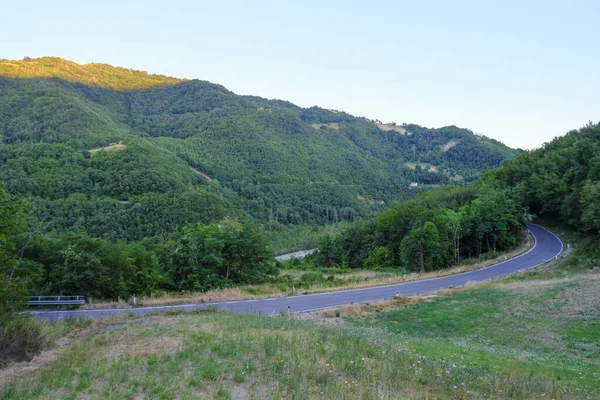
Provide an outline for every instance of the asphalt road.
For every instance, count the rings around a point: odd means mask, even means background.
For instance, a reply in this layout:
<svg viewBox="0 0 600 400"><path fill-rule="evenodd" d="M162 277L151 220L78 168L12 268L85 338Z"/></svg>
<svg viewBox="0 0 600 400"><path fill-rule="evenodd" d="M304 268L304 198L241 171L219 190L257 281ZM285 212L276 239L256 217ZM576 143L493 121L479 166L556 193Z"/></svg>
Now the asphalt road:
<svg viewBox="0 0 600 400"><path fill-rule="evenodd" d="M317 249L311 249L309 250L304 250L277 256L274 258L278 261L284 261L288 260L292 258L303 258L310 254L311 254L317 251Z"/></svg>
<svg viewBox="0 0 600 400"><path fill-rule="evenodd" d="M531 224L529 230L535 238L535 244L529 251L519 256L492 266L468 272L442 277L389 285L347 290L309 295L300 295L287 297L232 301L171 306L118 309L60 311L32 311L36 318L51 320L59 318L102 318L116 315L131 314L147 314L170 310L191 310L209 307L236 312L247 312L267 314L286 312L300 312L338 306L355 302L365 302L394 297L398 292L402 295L410 295L421 294L464 285L470 282L480 282L515 273L519 271L534 267L554 258L561 253L563 245L559 238L549 231L539 226Z"/></svg>

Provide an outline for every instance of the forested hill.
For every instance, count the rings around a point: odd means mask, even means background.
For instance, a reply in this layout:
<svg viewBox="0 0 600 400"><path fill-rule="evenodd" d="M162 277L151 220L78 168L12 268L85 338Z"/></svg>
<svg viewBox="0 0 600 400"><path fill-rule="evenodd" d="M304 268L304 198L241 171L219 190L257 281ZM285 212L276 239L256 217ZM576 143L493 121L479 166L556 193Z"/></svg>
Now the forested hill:
<svg viewBox="0 0 600 400"><path fill-rule="evenodd" d="M517 152L498 142L453 126L439 129L429 129L414 125L385 124L337 111L314 107L305 109L284 101L237 95L221 86L204 81L178 79L99 64L80 65L57 57L16 61L0 60L0 181L4 181L9 192L29 199L39 219L50 222L49 229L60 230L77 228L104 239L137 240L176 230L188 222L214 222L226 217L250 216L271 229L285 224L322 223L356 219L396 199L406 198L417 190L413 186L470 183L485 169L499 166L503 160L514 157Z"/></svg>
<svg viewBox="0 0 600 400"><path fill-rule="evenodd" d="M569 132L565 136L557 138L534 151L521 153L518 157L499 168L488 172L481 178L486 181L496 181L505 186L522 188L524 195L524 203L534 214L560 223L581 234L583 247L592 254L591 259L600 257L600 248L597 243L600 236L600 154L600 124L589 123L586 127Z"/></svg>

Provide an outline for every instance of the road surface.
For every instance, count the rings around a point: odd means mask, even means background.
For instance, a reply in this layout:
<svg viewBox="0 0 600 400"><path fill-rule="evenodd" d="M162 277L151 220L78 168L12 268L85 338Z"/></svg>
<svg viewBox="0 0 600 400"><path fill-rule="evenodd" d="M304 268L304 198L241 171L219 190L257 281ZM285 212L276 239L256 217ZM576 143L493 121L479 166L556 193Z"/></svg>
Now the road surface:
<svg viewBox="0 0 600 400"><path fill-rule="evenodd" d="M464 285L470 282L479 282L489 280L537 266L556 257L561 253L563 245L560 239L552 233L539 226L531 224L529 230L535 238L535 244L529 251L519 256L492 266L468 272L442 277L388 285L307 295L301 295L286 297L204 303L185 305L120 309L37 311L32 312L37 318L51 320L59 318L102 318L116 315L131 314L147 314L170 310L193 310L209 307L236 312L246 312L268 314L291 312L303 312L353 303L374 301L393 297L398 293L402 295L410 295L421 294Z"/></svg>
<svg viewBox="0 0 600 400"><path fill-rule="evenodd" d="M288 260L292 258L303 258L310 254L311 254L317 251L317 249L311 249L309 250L304 250L286 254L275 257L276 261L284 261Z"/></svg>

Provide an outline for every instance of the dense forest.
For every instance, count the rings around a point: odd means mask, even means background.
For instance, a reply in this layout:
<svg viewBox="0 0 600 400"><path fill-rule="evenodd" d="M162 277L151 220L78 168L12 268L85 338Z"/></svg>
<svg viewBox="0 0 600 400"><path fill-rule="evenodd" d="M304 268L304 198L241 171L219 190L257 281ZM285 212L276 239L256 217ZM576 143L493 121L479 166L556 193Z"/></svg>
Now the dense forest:
<svg viewBox="0 0 600 400"><path fill-rule="evenodd" d="M201 291L247 283L264 282L277 273L273 252L260 229L253 220L247 217L241 220L226 219L217 224L187 224L181 229L159 237L147 238L139 242L109 241L89 236L86 232L80 231L43 234L43 226L31 226L26 222L30 204L0 188L0 302L7 310L9 300L15 298L15 293L58 294L78 293L102 299L128 298L133 294L151 294L160 290L177 291Z"/></svg>
<svg viewBox="0 0 600 400"><path fill-rule="evenodd" d="M580 253L585 254L584 259L596 265L600 256L598 241L600 237L600 208L597 201L600 196L600 124L591 124L579 130L572 131L534 151L524 152L498 168L487 171L469 187L446 187L424 193L408 201L401 202L378 214L357 223L338 235L326 237L320 245L321 250L315 257L315 262L320 265L377 268L398 267L414 271L435 270L459 263L461 259L475 257L509 249L522 239L525 224L535 217L553 221L580 234Z"/></svg>
<svg viewBox="0 0 600 400"><path fill-rule="evenodd" d="M487 168L494 167L518 153L500 143L455 127L429 129L414 125L383 124L341 112L314 107L305 109L283 101L236 95L221 86L198 80L185 81L101 64L81 65L55 58L16 61L0 60L0 177L9 193L29 199L36 220L51 222L47 229L58 232L73 228L107 240L137 241L181 229L187 223L214 223L225 217L236 219L249 215L269 231L291 225L332 223L358 220L398 199L406 199L426 185L468 184Z"/></svg>
<svg viewBox="0 0 600 400"><path fill-rule="evenodd" d="M557 222L573 231L578 232L585 250L589 255L586 259L600 261L600 204L598 200L600 196L600 124L594 124L590 122L586 127L568 132L565 136L557 138L534 151L522 153L513 160L505 163L502 167L486 172L482 179L492 179L498 181L505 188L521 187L524 195L524 204L535 214L543 218Z"/></svg>
<svg viewBox="0 0 600 400"><path fill-rule="evenodd" d="M317 265L375 269L390 268L402 268L408 271L424 272L445 268L459 263L464 259L496 254L514 247L523 239L523 228L532 217L523 205L523 192L521 187L503 188L495 181L489 179L467 187L446 187L424 193L413 199L398 204L373 217L356 223L349 229L334 237L326 237L321 244L319 253L314 257Z"/></svg>
<svg viewBox="0 0 600 400"><path fill-rule="evenodd" d="M322 265L337 263L354 267L403 266L425 269L439 268L452 260L511 246L515 239L498 233L501 228L515 226L522 210L513 207L522 195L520 190L468 187L484 170L497 166L519 153L495 141L456 127L430 129L411 124L388 124L318 107L302 108L284 101L237 95L210 82L169 78L102 64L79 65L56 57L16 61L0 60L0 207L5 218L2 228L2 301L12 297L7 295L12 289L35 294L81 294L98 298L114 299L163 291L198 291L272 280L277 274L268 237L332 223L355 224L333 241L337 247L358 246L344 255L323 249ZM479 227L473 238L461 232L461 249L448 248L446 218L461 215L461 230L475 226L498 194L506 197L511 219L489 229ZM403 234L398 227L406 206L419 212L413 216L420 229L411 229L407 239L394 244ZM421 241L435 236L439 243L420 252ZM449 184L453 187L419 195L425 189ZM418 199L387 209L391 203L411 198L416 194ZM382 236L368 242L374 228L382 229Z"/></svg>

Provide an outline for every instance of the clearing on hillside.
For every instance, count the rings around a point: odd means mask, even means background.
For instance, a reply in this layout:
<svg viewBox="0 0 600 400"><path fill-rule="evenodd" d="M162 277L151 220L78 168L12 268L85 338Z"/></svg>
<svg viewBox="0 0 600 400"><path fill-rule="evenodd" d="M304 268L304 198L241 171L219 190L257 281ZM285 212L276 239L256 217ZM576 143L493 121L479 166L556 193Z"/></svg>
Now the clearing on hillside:
<svg viewBox="0 0 600 400"><path fill-rule="evenodd" d="M458 141L454 139L452 140L451 140L447 143L445 145L441 146L441 150L444 152L446 152L457 145L458 143Z"/></svg>
<svg viewBox="0 0 600 400"><path fill-rule="evenodd" d="M336 130L339 130L340 128L340 127L339 123L331 123L321 124L317 123L310 126L314 128L315 129L328 128Z"/></svg>
<svg viewBox="0 0 600 400"><path fill-rule="evenodd" d="M382 124L376 123L376 124L381 130L386 131L395 131L403 135L412 135L412 133L408 131L401 126L390 124Z"/></svg>
<svg viewBox="0 0 600 400"><path fill-rule="evenodd" d="M120 143L116 144L114 144L104 147L93 149L88 151L92 157L95 153L96 153L100 151L122 151L127 149L127 145Z"/></svg>
<svg viewBox="0 0 600 400"><path fill-rule="evenodd" d="M212 182L213 180L210 176L198 170L193 167L190 166L190 169L197 174Z"/></svg>
<svg viewBox="0 0 600 400"><path fill-rule="evenodd" d="M432 172L439 172L439 170L435 165L427 163L421 162L407 162L406 161L405 166L411 169L415 169L418 164L423 170L429 169Z"/></svg>

